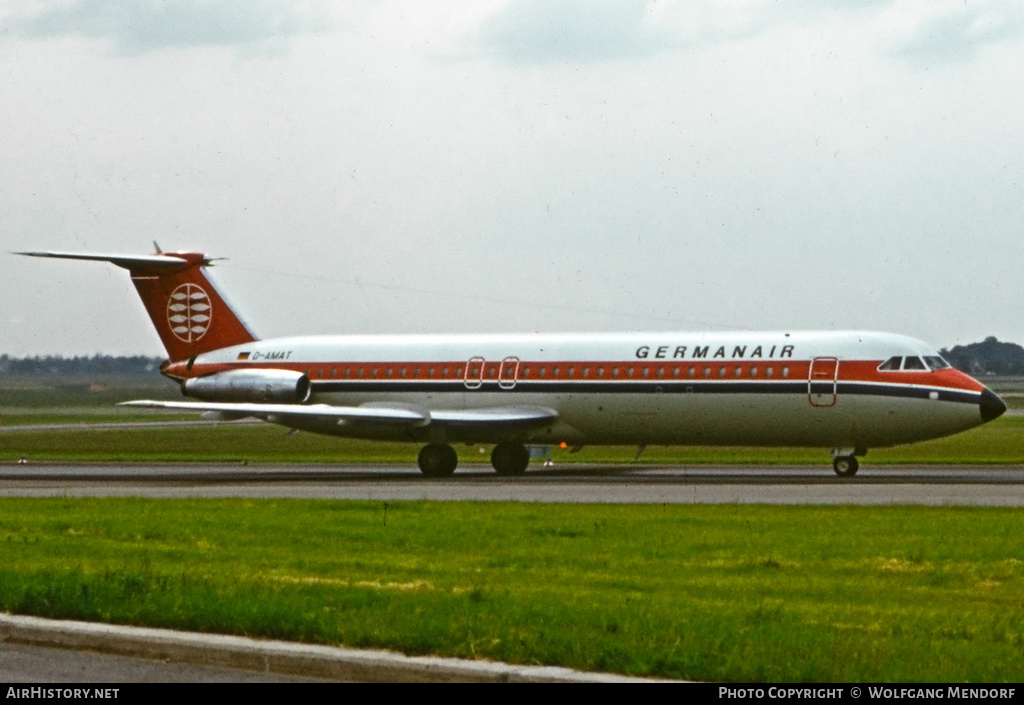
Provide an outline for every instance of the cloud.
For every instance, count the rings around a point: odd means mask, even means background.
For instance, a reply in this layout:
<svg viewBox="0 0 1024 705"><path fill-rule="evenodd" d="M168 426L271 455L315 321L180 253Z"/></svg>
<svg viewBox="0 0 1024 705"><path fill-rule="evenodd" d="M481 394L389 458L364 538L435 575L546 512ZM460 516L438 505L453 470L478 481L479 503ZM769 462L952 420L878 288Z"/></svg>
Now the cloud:
<svg viewBox="0 0 1024 705"><path fill-rule="evenodd" d="M752 37L775 25L824 11L861 10L879 0L864 0L852 7L842 4L830 10L808 0L511 0L481 25L477 43L487 55L509 63L540 64L559 62L590 62L647 57L683 47L716 43Z"/></svg>
<svg viewBox="0 0 1024 705"><path fill-rule="evenodd" d="M485 53L513 63L539 64L562 61L589 62L654 54L670 45L670 37L661 33L654 12L655 3L637 0L515 0L487 20L481 28L478 43Z"/></svg>
<svg viewBox="0 0 1024 705"><path fill-rule="evenodd" d="M327 3L319 1L293 2L286 0L140 0L133 2L118 0L75 0L26 16L11 18L0 28L28 38L79 36L107 40L124 53L135 54L168 48L193 48L207 46L240 46L277 43L294 36L329 29L331 25Z"/></svg>
<svg viewBox="0 0 1024 705"><path fill-rule="evenodd" d="M896 53L911 58L930 60L952 60L972 56L984 45L1021 36L1024 25L1024 8L1018 0L946 0L939 2L932 0L898 0L890 9L880 15L879 24L883 35Z"/></svg>

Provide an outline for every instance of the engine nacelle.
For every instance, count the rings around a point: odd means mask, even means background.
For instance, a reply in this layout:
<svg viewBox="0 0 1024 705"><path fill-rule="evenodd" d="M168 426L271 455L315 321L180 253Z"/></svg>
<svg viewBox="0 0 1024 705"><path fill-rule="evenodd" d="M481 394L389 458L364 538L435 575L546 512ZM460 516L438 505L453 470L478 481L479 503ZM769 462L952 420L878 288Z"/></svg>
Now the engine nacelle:
<svg viewBox="0 0 1024 705"><path fill-rule="evenodd" d="M183 395L207 401L222 402L289 403L302 403L309 399L311 391L310 381L306 375L296 371L267 369L255 369L251 370L235 370L216 373L202 377L189 379L182 384Z"/></svg>

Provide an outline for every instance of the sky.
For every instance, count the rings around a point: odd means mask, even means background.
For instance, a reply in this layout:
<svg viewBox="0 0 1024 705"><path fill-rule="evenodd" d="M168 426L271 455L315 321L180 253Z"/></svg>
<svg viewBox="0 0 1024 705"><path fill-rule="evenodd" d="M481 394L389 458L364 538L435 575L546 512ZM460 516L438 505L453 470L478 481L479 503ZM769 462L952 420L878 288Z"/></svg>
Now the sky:
<svg viewBox="0 0 1024 705"><path fill-rule="evenodd" d="M8 253L25 249L140 253L193 249L220 258L212 274L259 337L308 334L863 329L904 333L943 347L995 337L1024 344L1024 71L1024 5L1017 0L354 0L350 2L266 0L0 0L0 353L12 355L164 354L125 271L108 264L22 258Z"/></svg>

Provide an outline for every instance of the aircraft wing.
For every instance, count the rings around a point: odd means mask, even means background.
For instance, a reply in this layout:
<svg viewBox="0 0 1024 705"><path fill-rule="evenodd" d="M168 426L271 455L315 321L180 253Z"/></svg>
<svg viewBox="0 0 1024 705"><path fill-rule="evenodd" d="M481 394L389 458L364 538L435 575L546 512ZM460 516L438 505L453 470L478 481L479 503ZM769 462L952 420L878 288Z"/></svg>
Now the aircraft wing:
<svg viewBox="0 0 1024 705"><path fill-rule="evenodd" d="M542 407L501 407L455 410L440 410L430 411L401 406L376 404L353 407L321 404L276 404L138 400L120 403L121 406L170 409L194 412L213 412L229 418L255 417L274 422L286 422L287 418L300 418L388 424L406 424L412 426L424 426L431 425L486 428L530 426L554 421L558 415L555 410Z"/></svg>

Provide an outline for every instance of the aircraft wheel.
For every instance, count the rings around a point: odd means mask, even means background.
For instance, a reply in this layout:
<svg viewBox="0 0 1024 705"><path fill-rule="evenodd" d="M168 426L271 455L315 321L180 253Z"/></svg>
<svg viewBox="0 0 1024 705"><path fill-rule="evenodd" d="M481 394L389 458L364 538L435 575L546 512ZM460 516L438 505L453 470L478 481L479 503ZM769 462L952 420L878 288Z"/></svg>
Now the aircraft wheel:
<svg viewBox="0 0 1024 705"><path fill-rule="evenodd" d="M833 459L833 467L836 474L841 477L853 477L857 472L859 468L859 464L855 456L840 456Z"/></svg>
<svg viewBox="0 0 1024 705"><path fill-rule="evenodd" d="M529 452L524 445L513 443L502 443L495 446L492 452L491 459L492 465L499 475L508 476L524 474L529 462Z"/></svg>
<svg viewBox="0 0 1024 705"><path fill-rule="evenodd" d="M426 477L446 477L452 475L457 465L458 459L455 450L449 445L441 443L431 443L422 448L418 457L418 464L421 471Z"/></svg>

